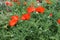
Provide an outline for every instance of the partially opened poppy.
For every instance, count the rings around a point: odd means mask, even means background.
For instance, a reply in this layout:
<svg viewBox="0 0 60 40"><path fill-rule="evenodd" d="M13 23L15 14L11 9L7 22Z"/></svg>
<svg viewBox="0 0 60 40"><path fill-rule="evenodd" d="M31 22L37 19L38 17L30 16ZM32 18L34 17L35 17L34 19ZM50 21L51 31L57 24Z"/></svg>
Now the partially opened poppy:
<svg viewBox="0 0 60 40"><path fill-rule="evenodd" d="M40 0L35 0L38 2L40 2Z"/></svg>
<svg viewBox="0 0 60 40"><path fill-rule="evenodd" d="M52 17L53 15L51 12L49 16Z"/></svg>
<svg viewBox="0 0 60 40"><path fill-rule="evenodd" d="M44 0L47 2L45 3L51 4L51 1L49 0Z"/></svg>
<svg viewBox="0 0 60 40"><path fill-rule="evenodd" d="M34 6L30 6L27 8L27 12L30 13L34 12L35 10Z"/></svg>
<svg viewBox="0 0 60 40"><path fill-rule="evenodd" d="M59 20L58 18L57 23L60 24L60 19Z"/></svg>
<svg viewBox="0 0 60 40"><path fill-rule="evenodd" d="M39 3L42 3L42 0L35 0Z"/></svg>
<svg viewBox="0 0 60 40"><path fill-rule="evenodd" d="M11 0L14 2L18 2L20 0Z"/></svg>
<svg viewBox="0 0 60 40"><path fill-rule="evenodd" d="M29 20L30 18L30 14L23 14L21 18L21 20Z"/></svg>
<svg viewBox="0 0 60 40"><path fill-rule="evenodd" d="M4 3L8 6L12 6L12 2L7 1Z"/></svg>
<svg viewBox="0 0 60 40"><path fill-rule="evenodd" d="M35 11L43 14L45 10L45 8L41 6L38 6L35 10Z"/></svg>
<svg viewBox="0 0 60 40"><path fill-rule="evenodd" d="M20 2L16 2L18 6L19 4L20 6Z"/></svg>
<svg viewBox="0 0 60 40"><path fill-rule="evenodd" d="M28 3L25 1L24 4L25 5Z"/></svg>
<svg viewBox="0 0 60 40"><path fill-rule="evenodd" d="M15 26L18 21L13 19L9 21L9 26L13 27L14 26Z"/></svg>

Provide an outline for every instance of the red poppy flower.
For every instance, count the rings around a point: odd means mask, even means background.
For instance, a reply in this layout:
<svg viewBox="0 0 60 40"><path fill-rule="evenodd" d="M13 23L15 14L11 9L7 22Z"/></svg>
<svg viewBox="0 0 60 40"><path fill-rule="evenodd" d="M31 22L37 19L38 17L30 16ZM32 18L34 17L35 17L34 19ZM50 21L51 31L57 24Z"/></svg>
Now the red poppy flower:
<svg viewBox="0 0 60 40"><path fill-rule="evenodd" d="M29 20L30 18L30 14L23 14L21 18L23 20Z"/></svg>
<svg viewBox="0 0 60 40"><path fill-rule="evenodd" d="M8 6L12 6L12 3L8 1L7 1L4 3Z"/></svg>
<svg viewBox="0 0 60 40"><path fill-rule="evenodd" d="M12 16L11 15L11 19L18 20L20 18L16 15Z"/></svg>
<svg viewBox="0 0 60 40"><path fill-rule="evenodd" d="M45 9L44 7L40 6L38 6L35 10L35 11L40 13L44 13Z"/></svg>
<svg viewBox="0 0 60 40"><path fill-rule="evenodd" d="M16 25L17 22L18 21L13 19L9 21L9 26L11 26L11 27L15 25Z"/></svg>
<svg viewBox="0 0 60 40"><path fill-rule="evenodd" d="M53 15L51 12L49 16L52 17Z"/></svg>
<svg viewBox="0 0 60 40"><path fill-rule="evenodd" d="M32 13L34 10L35 12L35 10L34 6L31 6L27 8L27 12L30 13Z"/></svg>
<svg viewBox="0 0 60 40"><path fill-rule="evenodd" d="M60 24L60 19L59 20L58 18L57 23Z"/></svg>

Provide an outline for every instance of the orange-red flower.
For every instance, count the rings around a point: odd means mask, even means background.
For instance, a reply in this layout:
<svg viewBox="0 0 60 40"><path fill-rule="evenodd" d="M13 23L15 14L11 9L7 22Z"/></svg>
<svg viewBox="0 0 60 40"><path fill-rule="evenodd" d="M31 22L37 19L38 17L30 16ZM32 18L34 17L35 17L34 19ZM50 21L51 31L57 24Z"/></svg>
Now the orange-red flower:
<svg viewBox="0 0 60 40"><path fill-rule="evenodd" d="M60 19L59 20L58 18L57 23L60 24Z"/></svg>
<svg viewBox="0 0 60 40"><path fill-rule="evenodd" d="M34 12L35 10L34 6L30 6L27 8L27 12L30 13Z"/></svg>
<svg viewBox="0 0 60 40"><path fill-rule="evenodd" d="M9 26L13 27L14 26L15 26L18 21L13 19L9 21Z"/></svg>
<svg viewBox="0 0 60 40"><path fill-rule="evenodd" d="M18 20L20 18L16 15L12 16L11 15L11 19Z"/></svg>
<svg viewBox="0 0 60 40"><path fill-rule="evenodd" d="M23 14L21 18L23 20L29 20L30 18L30 14Z"/></svg>
<svg viewBox="0 0 60 40"><path fill-rule="evenodd" d="M8 1L7 1L4 3L8 6L12 6L12 3Z"/></svg>
<svg viewBox="0 0 60 40"><path fill-rule="evenodd" d="M40 6L38 6L35 10L35 11L40 13L44 13L45 9L44 7Z"/></svg>
<svg viewBox="0 0 60 40"><path fill-rule="evenodd" d="M51 12L49 16L52 17L53 15Z"/></svg>
<svg viewBox="0 0 60 40"><path fill-rule="evenodd" d="M9 22L9 26L14 26L18 21L19 17L16 15L12 16L11 15L11 20Z"/></svg>

